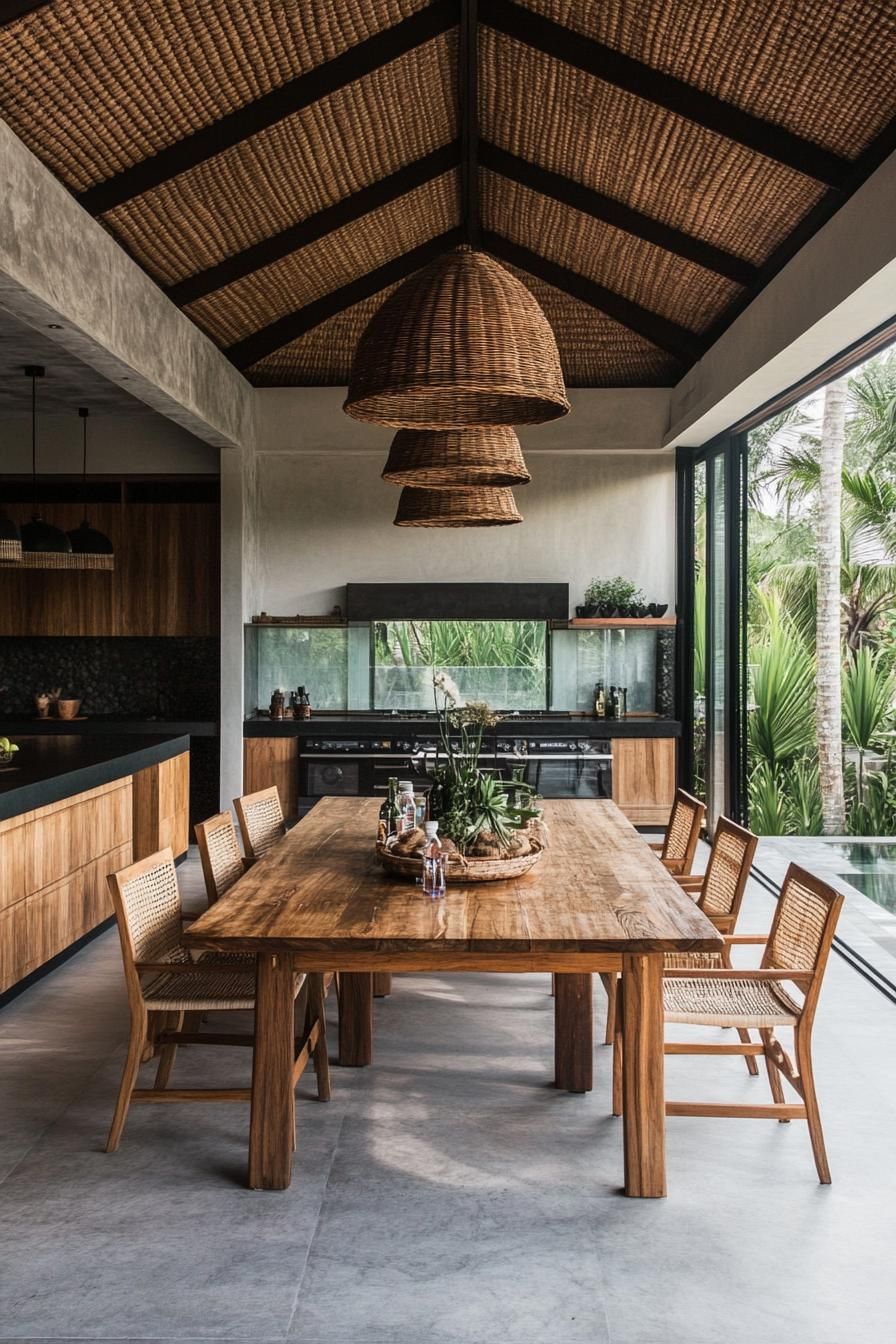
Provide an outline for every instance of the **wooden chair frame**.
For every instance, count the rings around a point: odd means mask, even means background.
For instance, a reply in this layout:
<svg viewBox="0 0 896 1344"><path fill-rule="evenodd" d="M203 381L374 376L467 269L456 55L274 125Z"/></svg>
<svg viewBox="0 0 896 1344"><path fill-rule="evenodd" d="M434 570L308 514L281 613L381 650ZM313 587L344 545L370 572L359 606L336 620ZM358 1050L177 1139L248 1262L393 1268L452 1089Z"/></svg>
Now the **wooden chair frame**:
<svg viewBox="0 0 896 1344"><path fill-rule="evenodd" d="M234 844L237 849L236 830L231 813L225 810L195 825L194 831L200 858L208 904L212 905L231 887L237 879L222 888L215 870L215 862L211 847L214 842L214 834L222 829L232 833ZM241 872L245 872L251 865L251 861L241 856L240 861Z"/></svg>
<svg viewBox="0 0 896 1344"><path fill-rule="evenodd" d="M676 791L664 838L661 842L649 842L652 849L657 852L663 865L675 876L691 874L697 845L705 815L706 807L702 801L679 787ZM680 856L670 856L668 850L670 839L674 834L677 809L684 809L692 814L684 854Z"/></svg>
<svg viewBox="0 0 896 1344"><path fill-rule="evenodd" d="M222 971L234 973L234 964L208 955L199 961L139 961L130 926L125 887L143 874L168 864L175 870L172 849L166 848L108 876L120 938L130 1014L129 1044L113 1118L105 1151L117 1151L131 1102L251 1101L251 1088L172 1088L168 1087L178 1045L254 1045L254 1034L201 1032L199 1016L216 1011L233 1011L233 1005L216 1003L215 998L197 999L195 1009L160 1010L148 1008L146 990L159 975L220 978ZM294 1088L310 1060L314 1062L319 1100L329 1101L330 1085L324 1010L324 982L320 973L296 977L296 999L304 1030L296 1036L293 1069ZM153 1088L136 1087L140 1065L156 1057L159 1061ZM143 977L152 977L147 987ZM185 1030L185 1017L191 1020Z"/></svg>
<svg viewBox="0 0 896 1344"><path fill-rule="evenodd" d="M237 816L245 854L248 861L253 862L263 856L271 846L267 845L262 849L258 849L253 843L251 822L249 813L253 806L264 805L276 801L282 835L287 833L278 789L275 785L232 800Z"/></svg>
<svg viewBox="0 0 896 1344"><path fill-rule="evenodd" d="M756 1024L762 1043L715 1043L665 1042L665 1054L764 1056L772 1104L738 1104L679 1101L666 1102L666 1115L774 1119L782 1123L801 1118L807 1121L819 1182L830 1185L831 1179L817 1098L811 1052L811 1038L817 1004L835 930L845 897L801 867L791 864L785 877L768 937L727 935L726 945L765 944L765 949L759 969L730 968L666 970L665 976L691 979L790 982L803 991L803 1003L793 1021L793 1060L777 1039L774 1026ZM791 883L799 884L821 900L827 910L812 967L774 965L773 947L786 909L786 892ZM622 1114L622 997L618 992L613 1067L613 1114ZM782 1077L800 1098L797 1103L786 1102Z"/></svg>

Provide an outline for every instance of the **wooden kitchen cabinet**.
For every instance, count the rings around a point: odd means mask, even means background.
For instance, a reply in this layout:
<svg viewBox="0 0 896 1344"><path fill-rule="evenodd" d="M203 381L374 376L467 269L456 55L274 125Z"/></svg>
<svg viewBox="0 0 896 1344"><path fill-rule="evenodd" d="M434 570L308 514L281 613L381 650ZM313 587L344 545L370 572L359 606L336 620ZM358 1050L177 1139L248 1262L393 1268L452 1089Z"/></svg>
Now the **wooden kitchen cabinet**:
<svg viewBox="0 0 896 1344"><path fill-rule="evenodd" d="M668 821L676 786L676 739L655 737L649 738L624 737L612 739L612 791L614 800L629 820L636 825L665 825Z"/></svg>
<svg viewBox="0 0 896 1344"><path fill-rule="evenodd" d="M244 739L244 774L243 787L244 793L251 793L276 785L280 795L281 805L285 818L295 818L298 813L298 778L299 740L296 736L283 737L252 737Z"/></svg>
<svg viewBox="0 0 896 1344"><path fill-rule="evenodd" d="M108 535L115 548L115 571L23 570L4 566L0 588L0 636L213 636L219 631L219 505L214 501L180 503L110 503L85 505L48 503L40 507L44 520L67 531L79 525L86 512L92 524ZM12 505L8 512L20 523L27 520L32 510L24 505Z"/></svg>

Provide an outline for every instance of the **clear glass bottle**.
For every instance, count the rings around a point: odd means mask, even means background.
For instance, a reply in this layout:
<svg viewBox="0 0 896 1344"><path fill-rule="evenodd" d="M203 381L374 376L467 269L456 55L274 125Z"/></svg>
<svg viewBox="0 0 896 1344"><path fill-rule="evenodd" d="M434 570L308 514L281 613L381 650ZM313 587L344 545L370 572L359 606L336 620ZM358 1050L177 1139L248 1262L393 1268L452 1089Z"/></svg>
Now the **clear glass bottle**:
<svg viewBox="0 0 896 1344"><path fill-rule="evenodd" d="M416 805L412 781L399 781L398 814L396 826L396 833L400 835L415 828L416 824Z"/></svg>
<svg viewBox="0 0 896 1344"><path fill-rule="evenodd" d="M445 858L438 837L438 822L430 821L425 823L425 839L423 855L423 871L422 882L424 894L433 899L442 899L446 893Z"/></svg>

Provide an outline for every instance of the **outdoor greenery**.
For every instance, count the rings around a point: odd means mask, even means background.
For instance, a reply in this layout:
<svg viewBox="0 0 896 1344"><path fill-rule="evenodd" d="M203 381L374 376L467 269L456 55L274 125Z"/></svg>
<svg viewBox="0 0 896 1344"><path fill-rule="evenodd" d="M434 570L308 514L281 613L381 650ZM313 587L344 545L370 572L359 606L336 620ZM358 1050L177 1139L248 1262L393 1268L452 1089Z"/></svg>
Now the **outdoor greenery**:
<svg viewBox="0 0 896 1344"><path fill-rule="evenodd" d="M819 535L823 498L820 492L824 394L814 394L749 434L748 536L749 800L751 826L763 834L817 834L824 830L824 779L819 778L819 735L825 724L816 725L815 704L820 677L816 659ZM893 767L896 687L896 349L865 363L847 382L842 483L839 638L846 830L853 834L896 834L896 771ZM699 664L704 660L698 631Z"/></svg>
<svg viewBox="0 0 896 1344"><path fill-rule="evenodd" d="M401 621L377 622L375 626L375 656L377 665L421 666L432 668L487 667L514 667L543 668L545 664L545 626L543 622L522 620L490 621L445 620L441 621Z"/></svg>

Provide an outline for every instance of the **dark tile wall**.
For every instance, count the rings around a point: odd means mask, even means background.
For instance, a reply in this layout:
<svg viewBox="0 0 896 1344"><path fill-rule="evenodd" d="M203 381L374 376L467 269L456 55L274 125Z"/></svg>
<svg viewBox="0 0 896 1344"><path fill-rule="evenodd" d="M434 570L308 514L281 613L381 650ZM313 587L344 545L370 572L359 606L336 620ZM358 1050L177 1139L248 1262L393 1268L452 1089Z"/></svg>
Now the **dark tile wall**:
<svg viewBox="0 0 896 1344"><path fill-rule="evenodd" d="M58 686L81 700L83 714L213 721L219 718L219 644L216 638L38 637L32 638L0 637L0 689L0 714L11 715L34 713L34 693Z"/></svg>

